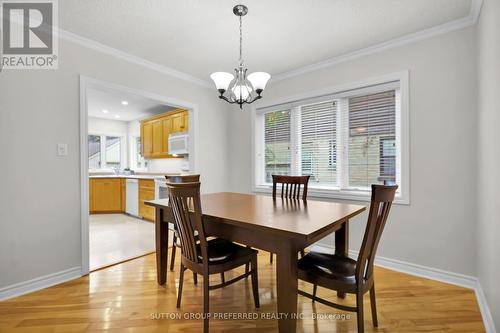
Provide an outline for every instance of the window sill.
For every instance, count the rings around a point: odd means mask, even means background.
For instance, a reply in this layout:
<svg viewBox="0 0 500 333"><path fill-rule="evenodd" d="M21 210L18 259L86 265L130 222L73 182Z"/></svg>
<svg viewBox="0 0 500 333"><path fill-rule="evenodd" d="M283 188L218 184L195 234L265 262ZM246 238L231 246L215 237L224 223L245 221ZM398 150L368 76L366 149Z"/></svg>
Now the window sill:
<svg viewBox="0 0 500 333"><path fill-rule="evenodd" d="M370 202L371 198L370 193L365 192L361 191L340 191L329 189L322 189L308 187L308 197L313 198L320 198L331 199L344 200L364 202ZM255 193L259 193L272 194L272 186L260 185L258 186L254 186L253 191ZM409 205L410 203L408 199L396 196L393 204L404 205Z"/></svg>

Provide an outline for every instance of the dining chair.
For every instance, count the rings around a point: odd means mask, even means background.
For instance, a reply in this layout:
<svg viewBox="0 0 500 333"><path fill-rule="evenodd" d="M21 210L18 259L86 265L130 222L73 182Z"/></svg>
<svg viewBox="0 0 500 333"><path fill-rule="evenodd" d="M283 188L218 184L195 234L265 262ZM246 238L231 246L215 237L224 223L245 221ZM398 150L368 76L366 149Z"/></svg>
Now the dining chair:
<svg viewBox="0 0 500 333"><path fill-rule="evenodd" d="M229 241L218 238L207 240L203 224L200 194L200 182L182 183L175 183L167 182L171 207L181 246L181 260L177 304L177 308L180 308L182 295L184 271L188 269L195 273L203 276L203 293L204 333L208 333L209 323L209 291L230 285L246 277L251 276L254 301L256 309L260 307L258 288L257 259L257 250L238 245ZM209 281L209 275L222 273L247 264L251 264L251 270L230 280L210 286ZM195 232L197 232L198 241L196 241Z"/></svg>
<svg viewBox="0 0 500 333"><path fill-rule="evenodd" d="M276 175L272 175L273 183L272 197L276 199L278 189L278 185L281 184L281 188L280 195L282 199L294 199L298 200L301 199L305 201L307 198L308 185L310 177L309 175L305 176L298 176ZM270 255L270 263L273 263L273 252ZM302 258L304 255L304 250L300 251ZM302 187L302 198L300 193Z"/></svg>
<svg viewBox="0 0 500 333"><path fill-rule="evenodd" d="M196 182L200 182L200 180L200 174L194 175L169 175L165 176L166 180L172 183ZM174 266L176 254L176 248L180 246L178 234L174 224L171 228L169 225L169 229L173 232L173 237L171 257L170 267L170 271L174 271ZM195 284L197 283L196 274L194 274L194 280Z"/></svg>
<svg viewBox="0 0 500 333"><path fill-rule="evenodd" d="M363 304L363 295L369 291L373 326L378 327L376 304L374 276L374 260L378 245L388 217L398 186L372 185L371 201L368 219L362 243L357 260L337 254L332 255L315 252L310 252L298 261L298 278L313 284L313 294L298 290L299 294L326 305L346 311L357 312L358 333L364 332ZM317 286L323 287L343 293L356 294L356 307L334 303L316 296Z"/></svg>

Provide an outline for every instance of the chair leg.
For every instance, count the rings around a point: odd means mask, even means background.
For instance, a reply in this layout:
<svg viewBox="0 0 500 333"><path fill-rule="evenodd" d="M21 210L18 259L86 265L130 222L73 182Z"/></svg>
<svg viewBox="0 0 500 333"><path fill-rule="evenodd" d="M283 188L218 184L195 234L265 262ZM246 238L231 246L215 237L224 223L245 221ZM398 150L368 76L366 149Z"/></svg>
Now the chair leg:
<svg viewBox="0 0 500 333"><path fill-rule="evenodd" d="M174 232L173 241L171 257L170 267L170 271L172 271L174 270L174 266L175 260L176 251L177 245L176 247L177 239L175 234Z"/></svg>
<svg viewBox="0 0 500 333"><path fill-rule="evenodd" d="M371 306L372 318L373 325L374 327L378 327L378 320L377 316L376 303L375 286L373 285L370 290L370 302Z"/></svg>
<svg viewBox="0 0 500 333"><path fill-rule="evenodd" d="M180 308L182 296L183 283L185 267L181 264L180 267L179 284L177 302L177 308Z"/></svg>
<svg viewBox="0 0 500 333"><path fill-rule="evenodd" d="M313 286L313 294L314 298L313 298L312 302L315 302L315 299L317 291L317 286L315 283Z"/></svg>
<svg viewBox="0 0 500 333"><path fill-rule="evenodd" d="M224 272L223 272L221 273L220 274L222 284L223 283L225 283L225 279Z"/></svg>
<svg viewBox="0 0 500 333"><path fill-rule="evenodd" d="M207 274L203 276L203 301L204 321L204 328L203 332L205 333L209 333L209 316L208 318L209 310L209 278L208 274Z"/></svg>
<svg viewBox="0 0 500 333"><path fill-rule="evenodd" d="M245 274L248 274L249 272L249 266L248 262L245 266ZM248 276L246 277L245 278L245 279L249 277Z"/></svg>
<svg viewBox="0 0 500 333"><path fill-rule="evenodd" d="M358 333L364 333L364 324L363 305L363 296L362 292L358 291L356 295L357 316Z"/></svg>
<svg viewBox="0 0 500 333"><path fill-rule="evenodd" d="M272 265L273 261L273 253L270 253L270 262Z"/></svg>
<svg viewBox="0 0 500 333"><path fill-rule="evenodd" d="M254 299L255 306L256 308L260 308L260 304L258 286L258 274L257 261L257 257L255 256L251 263L252 269L251 278L253 295Z"/></svg>
<svg viewBox="0 0 500 333"><path fill-rule="evenodd" d="M193 281L194 285L197 285L198 281L197 277L197 273L193 272Z"/></svg>

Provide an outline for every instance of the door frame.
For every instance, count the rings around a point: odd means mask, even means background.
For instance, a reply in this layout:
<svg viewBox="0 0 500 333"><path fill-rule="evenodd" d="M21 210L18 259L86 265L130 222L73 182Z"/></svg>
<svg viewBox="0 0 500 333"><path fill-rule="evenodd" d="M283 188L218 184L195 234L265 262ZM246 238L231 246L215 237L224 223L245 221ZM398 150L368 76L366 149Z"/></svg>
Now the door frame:
<svg viewBox="0 0 500 333"><path fill-rule="evenodd" d="M88 129L88 88L117 90L123 93L133 94L175 107L187 109L189 113L189 132L190 138L189 142L190 148L189 168L191 172L198 172L199 168L199 150L197 150L199 137L199 108L197 104L177 99L177 98L157 94L124 86L117 84L96 79L87 76L79 75L80 83L80 175L81 237L81 274L86 276L89 272L89 204L88 163L88 145L87 141Z"/></svg>

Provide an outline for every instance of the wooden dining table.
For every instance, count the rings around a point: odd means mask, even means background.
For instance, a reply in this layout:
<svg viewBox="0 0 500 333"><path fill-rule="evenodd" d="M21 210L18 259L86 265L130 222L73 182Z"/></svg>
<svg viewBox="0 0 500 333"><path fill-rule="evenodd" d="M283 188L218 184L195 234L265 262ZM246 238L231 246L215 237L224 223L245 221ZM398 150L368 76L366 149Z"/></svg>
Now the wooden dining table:
<svg viewBox="0 0 500 333"><path fill-rule="evenodd" d="M335 253L344 255L348 254L349 220L365 210L364 206L343 203L316 201L315 200L275 199L269 196L225 192L221 193L205 194L201 196L202 209L205 231L208 235L218 237L277 254L276 272L278 328L280 333L295 333L296 329L298 289L297 266L298 252L335 231ZM147 205L156 207L155 232L156 238L157 281L161 285L165 284L167 277L168 223L173 223L173 217L166 198L146 202Z"/></svg>

